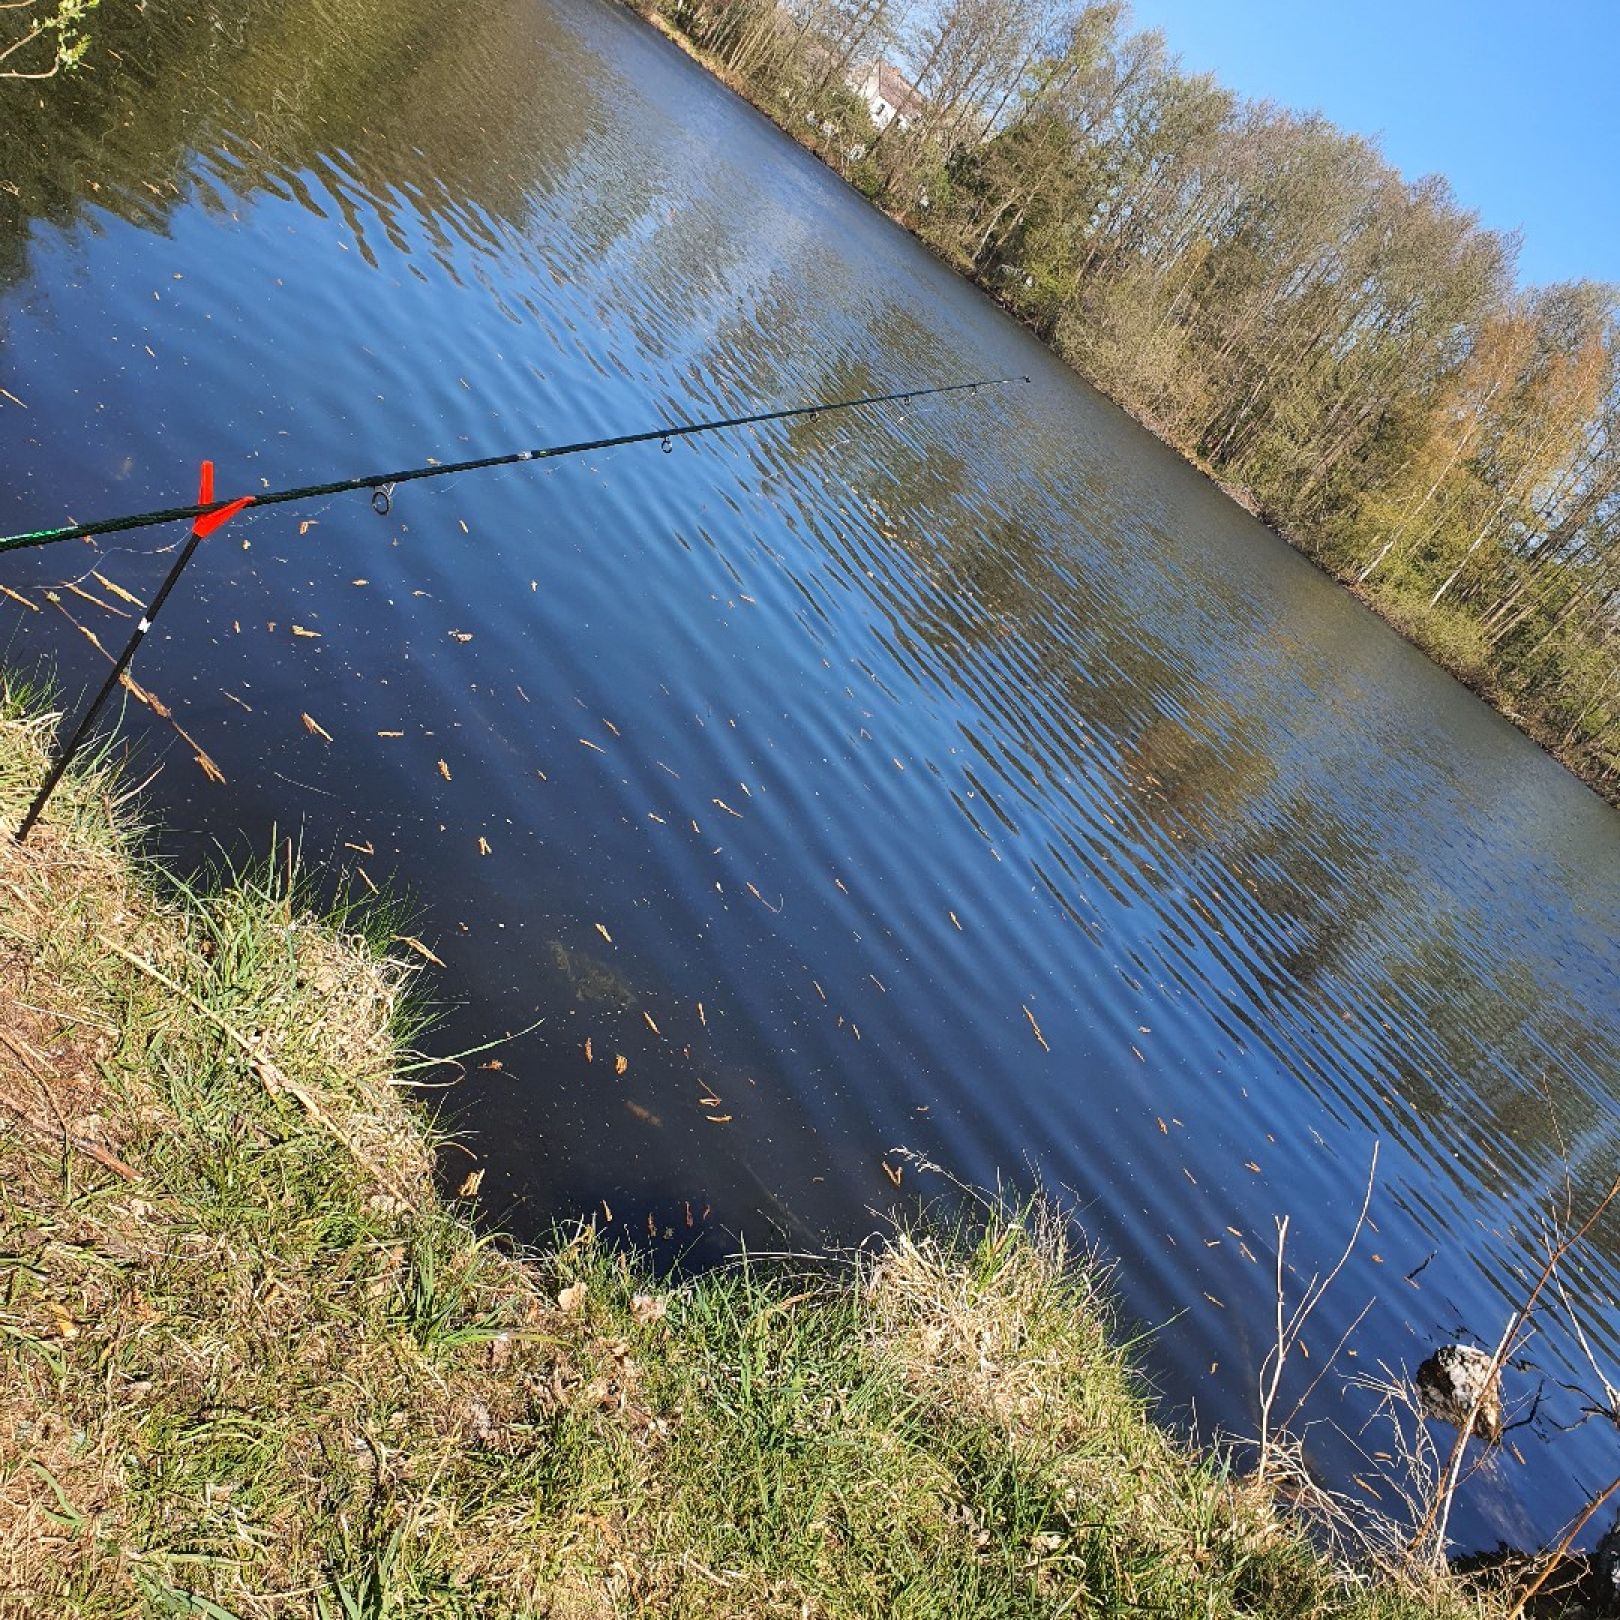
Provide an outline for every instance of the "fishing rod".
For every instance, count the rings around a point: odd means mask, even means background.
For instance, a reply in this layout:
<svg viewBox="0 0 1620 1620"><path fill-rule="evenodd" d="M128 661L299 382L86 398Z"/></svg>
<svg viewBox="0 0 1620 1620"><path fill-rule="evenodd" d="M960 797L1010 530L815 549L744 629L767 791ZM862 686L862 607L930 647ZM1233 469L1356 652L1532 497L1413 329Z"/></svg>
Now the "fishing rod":
<svg viewBox="0 0 1620 1620"><path fill-rule="evenodd" d="M657 440L668 450L677 438L863 407L902 402L965 391L1029 382L1029 377L1005 377L799 406L684 425L668 425L627 434L349 478L242 496L234 502L205 502L0 537L2 551L210 517L233 505L237 511L248 505L260 507L371 489L374 508L383 516L390 510L393 488L399 484L510 465L556 459Z"/></svg>
<svg viewBox="0 0 1620 1620"><path fill-rule="evenodd" d="M108 698L122 681L137 650L202 540L249 506L261 507L370 489L372 507L381 516L390 512L394 488L399 484L508 465L554 459L656 440L668 454L677 438L869 406L876 406L1029 381L1029 377L1003 377L794 407L684 425L669 425L627 434L314 484L215 501L214 469L211 461L202 461L197 504L0 537L0 552L189 520L191 534L138 622L130 639L54 761L15 835L16 843L24 843Z"/></svg>

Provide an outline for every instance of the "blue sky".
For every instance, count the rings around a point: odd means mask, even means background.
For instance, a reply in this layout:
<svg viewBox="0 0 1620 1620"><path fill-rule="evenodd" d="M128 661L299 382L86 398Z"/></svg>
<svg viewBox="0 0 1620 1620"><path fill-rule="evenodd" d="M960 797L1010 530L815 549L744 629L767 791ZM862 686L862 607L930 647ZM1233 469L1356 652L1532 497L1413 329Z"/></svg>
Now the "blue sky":
<svg viewBox="0 0 1620 1620"><path fill-rule="evenodd" d="M1322 112L1344 129L1381 136L1384 153L1410 178L1437 171L1449 178L1460 202L1492 227L1521 230L1520 279L1534 283L1590 277L1620 282L1620 0L1221 0L1133 0L1137 26L1160 28L1188 71L1212 70L1223 83L1249 96Z"/></svg>

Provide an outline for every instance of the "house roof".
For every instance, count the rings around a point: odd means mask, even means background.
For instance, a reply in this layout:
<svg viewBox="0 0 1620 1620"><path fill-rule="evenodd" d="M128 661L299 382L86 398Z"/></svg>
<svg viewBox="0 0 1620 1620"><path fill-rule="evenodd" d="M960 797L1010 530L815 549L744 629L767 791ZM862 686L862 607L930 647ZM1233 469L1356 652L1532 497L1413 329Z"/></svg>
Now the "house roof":
<svg viewBox="0 0 1620 1620"><path fill-rule="evenodd" d="M880 62L877 69L878 81L878 92L882 99L900 115L907 118L914 117L923 111L925 103L919 91L905 79L893 65L886 62Z"/></svg>

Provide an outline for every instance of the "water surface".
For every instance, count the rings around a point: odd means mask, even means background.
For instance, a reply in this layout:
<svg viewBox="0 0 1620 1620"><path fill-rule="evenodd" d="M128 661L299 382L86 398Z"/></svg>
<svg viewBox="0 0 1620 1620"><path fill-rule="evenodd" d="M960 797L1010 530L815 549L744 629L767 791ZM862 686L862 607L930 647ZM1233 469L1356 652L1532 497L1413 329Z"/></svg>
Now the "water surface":
<svg viewBox="0 0 1620 1620"><path fill-rule="evenodd" d="M1380 1145L1371 1227L1307 1337L1319 1361L1370 1299L1346 1366L1411 1363L1459 1332L1494 1340L1567 1164L1587 1199L1613 1168L1620 1027L1620 821L1590 793L1105 402L828 173L628 14L590 0L501 0L424 19L404 3L288 4L99 15L96 71L20 99L0 142L0 530L189 499L199 455L216 459L222 494L858 393L1028 373L1028 387L408 487L382 519L359 496L242 517L206 545L137 668L192 742L143 709L127 718L177 857L266 851L275 828L359 889L394 878L417 900L447 1050L525 1031L472 1059L453 1093L490 1219L529 1234L578 1214L672 1253L860 1239L898 1197L942 1190L906 1150L977 1186L1045 1179L1113 1256L1126 1315L1162 1327L1149 1354L1171 1407L1205 1429L1253 1430L1255 1370L1270 1331L1273 1218L1290 1215L1299 1282L1337 1253ZM0 558L0 580L41 609L0 597L0 650L11 665L52 659L71 693L105 667L68 616L113 646L129 624L94 571L145 597L172 537L149 534ZM1552 1530L1612 1468L1612 1441L1557 1383L1593 1378L1541 1340L1512 1387L1548 1398L1474 1492L1464 1538L1527 1540ZM1614 1223L1576 1286L1595 1354L1617 1367ZM1326 1383L1313 1454L1345 1483L1366 1401Z"/></svg>

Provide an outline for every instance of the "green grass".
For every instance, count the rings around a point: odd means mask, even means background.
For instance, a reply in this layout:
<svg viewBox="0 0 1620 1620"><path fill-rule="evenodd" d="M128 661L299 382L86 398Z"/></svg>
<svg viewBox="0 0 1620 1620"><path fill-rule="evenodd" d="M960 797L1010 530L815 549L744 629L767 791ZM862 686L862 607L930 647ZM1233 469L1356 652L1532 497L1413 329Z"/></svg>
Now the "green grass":
<svg viewBox="0 0 1620 1620"><path fill-rule="evenodd" d="M284 865L180 887L140 862L106 761L71 778L27 849L0 842L0 1615L233 1617L764 1616L992 1616L1131 1615L1430 1617L1489 1612L1461 1591L1355 1578L1326 1561L1262 1493L1156 1428L1091 1267L1068 1251L1065 1225L1040 1207L987 1212L978 1228L946 1238L898 1235L884 1250L804 1268L746 1262L692 1279L661 1280L581 1227L539 1254L515 1256L434 1192L430 1132L396 1085L412 1023L411 971L353 914L317 921ZM38 777L46 733L27 695L0 685L0 818L12 819Z"/></svg>

